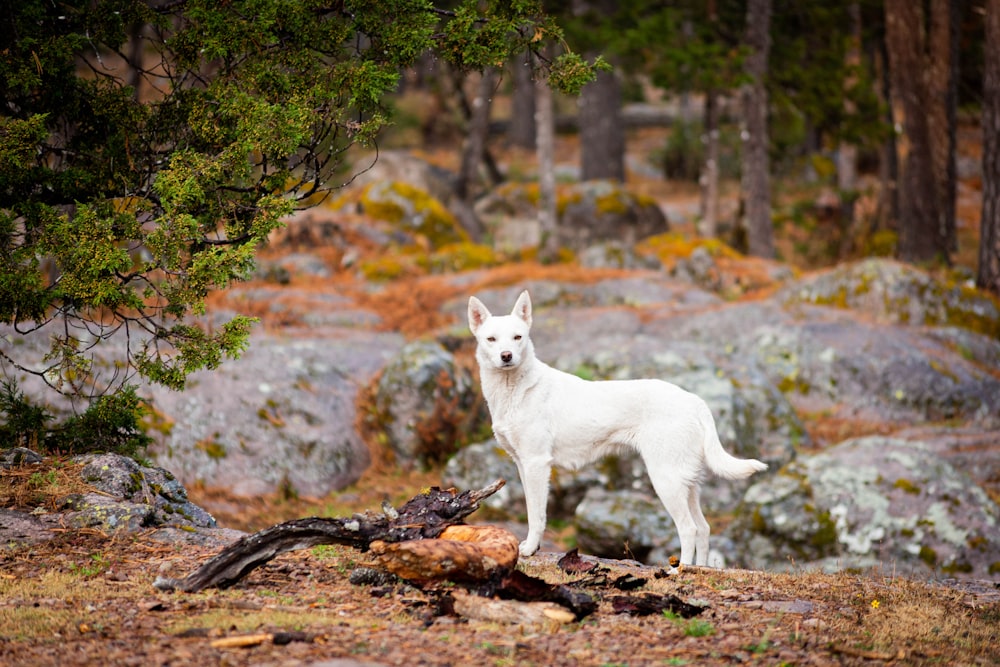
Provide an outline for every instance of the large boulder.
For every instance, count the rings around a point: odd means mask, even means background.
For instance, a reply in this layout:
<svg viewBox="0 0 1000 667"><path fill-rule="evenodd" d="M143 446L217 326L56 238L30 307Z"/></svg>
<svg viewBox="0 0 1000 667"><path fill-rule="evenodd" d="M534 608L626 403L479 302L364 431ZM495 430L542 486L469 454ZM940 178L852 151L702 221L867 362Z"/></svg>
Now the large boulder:
<svg viewBox="0 0 1000 667"><path fill-rule="evenodd" d="M575 518L578 547L586 553L609 558L629 557L644 562L656 564L666 564L670 555L679 555L680 545L674 523L658 499L643 492L626 490L612 491L596 486L589 489L576 509Z"/></svg>
<svg viewBox="0 0 1000 667"><path fill-rule="evenodd" d="M397 461L406 465L446 460L468 436L486 421L485 403L469 371L455 362L454 356L437 341L423 340L407 344L384 368L377 382L374 399L375 414L373 418L375 429L384 435L385 442L394 453Z"/></svg>
<svg viewBox="0 0 1000 667"><path fill-rule="evenodd" d="M370 464L370 452L355 427L357 420L356 395L404 342L399 335L349 329L300 331L298 338L256 333L243 356L214 370L192 374L184 392L173 392L160 387L149 387L157 417L154 426L155 443L149 451L158 464L171 470L182 482L226 489L238 496L254 496L279 490L318 497L353 483Z"/></svg>
<svg viewBox="0 0 1000 667"><path fill-rule="evenodd" d="M995 338L1000 336L1000 308L995 300L965 284L940 280L913 266L881 258L874 258L855 263L845 264L810 276L783 290L777 297L788 305L807 303L845 308L863 312L879 322L916 325L957 325Z"/></svg>
<svg viewBox="0 0 1000 667"><path fill-rule="evenodd" d="M514 519L526 517L526 506L523 488L516 465L494 438L483 442L466 445L450 458L442 474L443 485L463 489L481 488L499 478L505 479L506 483L502 489L482 503L486 506L499 511ZM606 486L610 480L611 466L598 464L574 471L554 466L551 476L547 506L548 518L567 520L572 518L588 489L594 486Z"/></svg>
<svg viewBox="0 0 1000 667"><path fill-rule="evenodd" d="M613 181L583 181L557 188L557 231L559 244L580 252L594 245L609 241L621 242L627 247L644 238L665 232L669 226L665 215L654 200L629 192L624 186ZM512 183L503 184L476 204L476 213L490 231L498 246L505 249L519 249L539 245L542 236L538 221L539 190L536 183Z"/></svg>
<svg viewBox="0 0 1000 667"><path fill-rule="evenodd" d="M777 475L763 479L746 492L745 507L729 530L735 544L742 545L741 564L755 568L774 569L815 565L832 569L882 567L903 573L993 578L1000 574L1000 509L968 476L952 467L921 442L874 436L849 440L818 454L801 456Z"/></svg>

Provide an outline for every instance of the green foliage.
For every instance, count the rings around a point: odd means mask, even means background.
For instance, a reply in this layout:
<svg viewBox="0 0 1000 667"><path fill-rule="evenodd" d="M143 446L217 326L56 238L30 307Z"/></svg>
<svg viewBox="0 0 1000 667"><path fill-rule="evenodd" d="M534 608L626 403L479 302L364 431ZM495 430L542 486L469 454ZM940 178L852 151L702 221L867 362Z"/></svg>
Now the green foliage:
<svg viewBox="0 0 1000 667"><path fill-rule="evenodd" d="M121 390L126 403L96 404L102 416L128 408L130 382L136 376L180 390L191 371L214 368L244 351L252 320L241 316L213 329L194 324L191 317L203 314L208 293L249 277L256 249L292 210L314 204L344 170L348 147L374 143L391 116L384 100L398 86L399 73L431 49L459 70L497 65L514 54L562 42L562 33L534 0L450 2L445 10L426 0L348 1L332 5L318 0L183 0L163 4L140 0L25 0L11 5L0 24L0 257L0 325L11 325L17 336L51 332L52 348L40 366L0 351L3 368L32 374L64 394L96 396ZM564 91L577 91L603 63L590 64L566 52L547 62L551 84ZM121 365L111 373L95 358L96 346L113 340L125 351Z"/></svg>
<svg viewBox="0 0 1000 667"><path fill-rule="evenodd" d="M36 449L40 443L45 441L46 423L52 418L45 409L29 402L13 380L5 379L0 385L0 412L4 417L4 423L0 424L0 440L10 446L20 446Z"/></svg>
<svg viewBox="0 0 1000 667"><path fill-rule="evenodd" d="M22 446L43 452L60 452L68 454L78 454L96 451L112 452L132 457L139 455L151 441L140 425L140 420L148 410L133 385L126 385L115 393L99 397L83 412L69 417L58 423L54 423L54 416L46 409L29 401L14 380L6 379L0 385L0 441L6 446Z"/></svg>

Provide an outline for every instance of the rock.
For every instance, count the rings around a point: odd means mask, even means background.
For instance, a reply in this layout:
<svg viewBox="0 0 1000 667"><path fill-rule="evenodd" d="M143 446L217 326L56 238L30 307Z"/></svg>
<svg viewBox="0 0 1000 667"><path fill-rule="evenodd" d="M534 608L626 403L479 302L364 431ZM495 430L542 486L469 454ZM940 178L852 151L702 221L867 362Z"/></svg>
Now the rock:
<svg viewBox="0 0 1000 667"><path fill-rule="evenodd" d="M0 545L6 546L15 545L31 545L47 541L54 538L62 527L58 519L59 515L54 513L48 513L37 515L31 513L5 508L0 508Z"/></svg>
<svg viewBox="0 0 1000 667"><path fill-rule="evenodd" d="M715 260L705 246L697 246L687 258L678 259L671 274L679 279L688 281L710 291L719 291L722 286L722 280L719 268Z"/></svg>
<svg viewBox="0 0 1000 667"><path fill-rule="evenodd" d="M435 249L449 244L470 240L470 235L461 225L459 220L441 201L425 190L403 181L382 180L374 182L358 191L350 191L335 204L343 207L352 203L360 213L389 224L392 230L407 238L408 244L425 243Z"/></svg>
<svg viewBox="0 0 1000 667"><path fill-rule="evenodd" d="M150 453L158 464L172 471L183 484L199 483L225 489L240 497L283 491L318 497L353 483L370 464L369 450L354 427L357 420L356 400L358 392L402 345L401 336L351 329L301 331L296 338L263 333L253 334L249 348L239 360L229 361L215 371L194 373L182 394L154 386L148 388L157 416Z"/></svg>
<svg viewBox="0 0 1000 667"><path fill-rule="evenodd" d="M666 231L669 226L666 217L655 201L631 193L621 185L612 181L587 181L559 187L557 196L559 244L579 252L602 242L618 242L629 248L639 240ZM476 213L490 231L500 249L518 249L537 246L542 238L537 221L538 185L533 183L505 183L481 199L475 206Z"/></svg>
<svg viewBox="0 0 1000 667"><path fill-rule="evenodd" d="M494 495L483 501L484 505L512 517L525 517L526 507L523 488L516 465L494 438L484 442L466 445L448 460L442 475L443 485L462 489L471 488L480 488L498 478L506 479L506 485ZM606 485L609 481L605 466L596 465L573 471L557 467L552 471L547 507L547 517L554 519L568 519L572 518L587 489L596 485Z"/></svg>
<svg viewBox="0 0 1000 667"><path fill-rule="evenodd" d="M387 364L378 380L375 394L376 426L385 436L386 442L396 455L397 461L405 465L442 461L455 452L461 442L485 420L485 404L469 372L455 363L453 355L435 341L416 341L403 347L399 354Z"/></svg>
<svg viewBox="0 0 1000 667"><path fill-rule="evenodd" d="M665 216L655 201L629 193L622 185L612 181L600 180L577 183L568 188L565 205L561 209L559 220L560 243L576 250L585 248L596 241L613 240L621 241L630 246L644 238L665 232L669 226Z"/></svg>
<svg viewBox="0 0 1000 667"><path fill-rule="evenodd" d="M76 495L63 500L65 508L71 510L69 521L79 526L96 527L111 531L120 529L135 531L143 527L169 525L174 526L211 528L216 526L215 519L204 510L189 501L185 489L170 472L161 468L143 466L130 458L116 454L100 454L77 457L73 461L85 463L80 477L101 492Z"/></svg>
<svg viewBox="0 0 1000 667"><path fill-rule="evenodd" d="M375 183L398 182L410 185L423 191L442 204L473 240L479 240L482 234L482 224L473 209L462 199L456 195L457 174L400 150L380 150L376 161L366 170L356 175L346 190L361 190Z"/></svg>
<svg viewBox="0 0 1000 667"><path fill-rule="evenodd" d="M499 477L506 481L506 485L496 493L483 501L484 506L514 514L525 514L524 494L517 468L510 456L506 454L494 438L484 442L469 444L462 448L448 460L442 474L442 486L462 489L481 488Z"/></svg>
<svg viewBox="0 0 1000 667"><path fill-rule="evenodd" d="M891 571L922 576L930 573L992 579L1000 569L1000 508L965 475L937 457L929 447L918 442L874 436L849 440L816 455L801 456L778 475L758 481L745 495L745 506L729 531L735 544L742 545L741 564L750 567L772 569L818 565L839 568L864 568L880 565Z"/></svg>
<svg viewBox="0 0 1000 667"><path fill-rule="evenodd" d="M582 266L590 268L646 269L656 269L661 267L659 260L652 256L644 256L636 254L632 246L612 240L589 246L581 251L578 256L578 261Z"/></svg>
<svg viewBox="0 0 1000 667"><path fill-rule="evenodd" d="M977 365L966 360L933 337L926 335L919 329L873 324L851 318L822 319L817 317L806 321L785 322L759 328L740 346L745 353L754 354L778 388L802 411L811 412L836 409L839 416L860 420L908 422L953 419L970 419L983 426L1000 426L1000 379Z"/></svg>
<svg viewBox="0 0 1000 667"><path fill-rule="evenodd" d="M578 545L582 552L602 557L617 558L630 557L645 563L655 547L664 554L679 553L680 543L672 520L658 499L641 492L625 490L611 491L596 486L589 489L574 513Z"/></svg>
<svg viewBox="0 0 1000 667"><path fill-rule="evenodd" d="M55 499L56 512L37 508L31 512L0 508L0 544L34 544L53 539L68 527L96 529L108 533L130 533L146 531L152 539L173 544L201 544L214 547L229 543L243 534L236 531L218 528L214 518L202 508L190 502L183 486L167 470L140 464L131 458L112 453L79 455L70 461L80 465L80 479L95 490L71 494ZM31 452L40 464L44 458Z"/></svg>
<svg viewBox="0 0 1000 667"><path fill-rule="evenodd" d="M0 452L0 468L4 469L8 469L28 464L37 464L42 462L43 458L35 452L27 448L17 446Z"/></svg>
<svg viewBox="0 0 1000 667"><path fill-rule="evenodd" d="M1000 336L1000 310L996 301L985 294L962 284L948 284L913 266L882 258L874 258L854 263L844 264L804 279L782 291L777 297L787 304L808 303L860 310L880 322L916 325L957 325L995 338Z"/></svg>

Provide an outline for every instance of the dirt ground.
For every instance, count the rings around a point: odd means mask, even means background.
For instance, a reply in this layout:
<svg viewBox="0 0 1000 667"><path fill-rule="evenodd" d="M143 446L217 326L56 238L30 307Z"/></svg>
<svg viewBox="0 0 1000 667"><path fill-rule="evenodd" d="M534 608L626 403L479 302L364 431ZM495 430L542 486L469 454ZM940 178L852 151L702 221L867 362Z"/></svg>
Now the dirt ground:
<svg viewBox="0 0 1000 667"><path fill-rule="evenodd" d="M772 573L687 567L673 573L624 561L605 563L599 573L567 574L555 565L559 554L549 553L523 560L519 567L528 573L591 595L598 603L596 612L578 620L545 617L541 622L524 624L519 605L481 621L475 613L447 613L455 597L473 605L488 604L452 582L419 587L398 580L356 585L349 582L352 570L371 563L366 555L350 547L317 547L280 556L229 589L191 593L158 591L152 584L158 575L185 576L219 550L192 546L167 546L142 534L115 538L92 531L67 531L51 543L0 551L0 665L168 665L176 667L210 665L689 665L754 663L772 665L987 665L1000 664L1000 589L993 584L952 587L910 581L886 572L867 574ZM616 597L654 598L671 595L705 610L690 619L662 611L643 616L616 612ZM613 583L626 573L632 586L617 588Z"/></svg>

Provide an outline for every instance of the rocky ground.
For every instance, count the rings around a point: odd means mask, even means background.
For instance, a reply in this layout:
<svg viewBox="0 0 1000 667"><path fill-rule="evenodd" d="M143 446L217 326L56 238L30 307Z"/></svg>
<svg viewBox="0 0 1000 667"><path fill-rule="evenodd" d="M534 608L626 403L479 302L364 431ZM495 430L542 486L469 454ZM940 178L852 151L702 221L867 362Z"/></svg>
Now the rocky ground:
<svg viewBox="0 0 1000 667"><path fill-rule="evenodd" d="M127 533L55 528L50 539L0 552L0 665L280 665L284 666L433 665L580 665L727 664L868 665L872 664L987 665L1000 661L1000 592L995 587L956 582L932 584L902 578L889 571L830 574L811 572L774 573L731 569L646 567L632 561L582 559L598 569L580 573L567 572L556 563L561 554L543 553L521 561L520 570L593 597L596 611L578 619L567 613L538 616L526 602L492 602L452 583L418 585L391 578L355 585L357 568L373 564L369 556L349 547L317 547L280 556L230 588L192 593L159 591L152 584L159 575L184 576L217 552L225 540L211 538L211 529L190 529L188 538L159 529ZM663 611L662 600L674 600L680 612ZM43 463L36 471L47 475L52 465Z"/></svg>
<svg viewBox="0 0 1000 667"><path fill-rule="evenodd" d="M258 278L214 297L206 327L231 311L262 318L244 359L193 378L188 393L153 392L154 464L170 471L128 469L114 485L76 463L51 458L10 468L0 478L0 537L11 547L0 551L0 664L339 665L469 664L606 665L743 663L786 664L996 664L999 593L996 501L1000 498L1000 318L995 303L965 288L961 273L930 273L888 261L854 261L825 271L742 258L716 244L691 241L690 198L664 188L661 179L632 175L630 186L662 207L675 230L645 245L595 244L573 262L544 266L515 251L469 266L471 250L366 218L364 197L296 219L262 256ZM595 597L597 610L581 620L523 623L524 607L484 619L454 583L423 587L392 580L375 585L350 583L351 573L369 557L351 548L320 547L281 556L230 589L192 594L159 592L151 585L158 575L183 576L244 531L307 515L346 516L442 483L470 488L505 465L492 452L471 365L463 312L469 293L500 310L527 286L538 306L537 346L547 362L590 378L660 376L688 387L710 401L728 449L768 460L773 470L754 486L713 485L705 500L717 549L735 568L666 570L662 564L674 551L668 519L642 521L649 545L620 525L601 546L609 521L578 509L607 507L627 498L641 514L657 512L634 462L624 459L581 476L558 475L558 503L543 555L524 560L520 567L553 583L566 583ZM562 572L555 560L573 544L620 558L624 541L657 566L617 560L600 577ZM670 595L705 609L690 620L660 612L638 617L614 606L620 596ZM505 497L472 517L522 530L516 479ZM634 591L611 585L628 573ZM785 228L781 243L790 248L796 230ZM222 528L212 528L200 509L208 509Z"/></svg>

